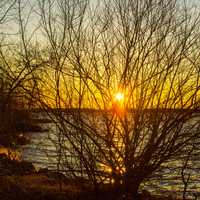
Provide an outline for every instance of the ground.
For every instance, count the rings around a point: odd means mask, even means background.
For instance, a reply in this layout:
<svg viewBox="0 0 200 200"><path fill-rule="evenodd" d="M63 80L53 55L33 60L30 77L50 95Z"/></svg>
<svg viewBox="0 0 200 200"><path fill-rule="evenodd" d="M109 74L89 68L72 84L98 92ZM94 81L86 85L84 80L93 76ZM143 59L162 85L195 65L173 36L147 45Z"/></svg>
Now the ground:
<svg viewBox="0 0 200 200"><path fill-rule="evenodd" d="M38 173L31 173L33 174L21 175L16 175L0 176L0 199L5 200L21 200L19 199L27 200L102 200L100 199L107 200L128 200L129 198L123 196L117 195L111 191L104 189L98 192L91 191L88 186L81 185L74 181L67 180L63 181L59 181L55 176L53 177L44 174ZM143 194L140 194L140 200L167 200L174 199L171 197L151 196L149 193L144 191Z"/></svg>

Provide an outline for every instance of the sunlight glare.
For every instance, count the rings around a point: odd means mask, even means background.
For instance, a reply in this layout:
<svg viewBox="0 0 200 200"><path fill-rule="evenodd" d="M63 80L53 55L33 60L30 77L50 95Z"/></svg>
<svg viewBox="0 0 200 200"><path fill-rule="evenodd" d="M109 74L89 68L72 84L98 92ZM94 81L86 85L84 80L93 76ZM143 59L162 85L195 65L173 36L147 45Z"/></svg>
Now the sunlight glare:
<svg viewBox="0 0 200 200"><path fill-rule="evenodd" d="M116 102L121 102L121 104L124 100L124 94L120 92L119 92L115 94L115 98Z"/></svg>

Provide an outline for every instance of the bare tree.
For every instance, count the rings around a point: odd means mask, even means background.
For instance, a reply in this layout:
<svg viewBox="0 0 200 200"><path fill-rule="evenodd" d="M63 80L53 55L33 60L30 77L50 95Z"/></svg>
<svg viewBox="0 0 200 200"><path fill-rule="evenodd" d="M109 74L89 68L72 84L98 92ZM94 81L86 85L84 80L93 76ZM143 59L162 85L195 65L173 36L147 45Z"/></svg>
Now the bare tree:
<svg viewBox="0 0 200 200"><path fill-rule="evenodd" d="M43 64L46 68L44 71L42 103L56 123L58 140L58 170L65 170L68 175L76 178L81 177L87 178L97 189L99 184L109 182L122 189L127 195L137 196L138 190L142 182L160 168L162 164L179 155L184 154L187 147L192 142L198 142L199 134L199 122L197 112L199 108L199 32L199 12L189 8L187 4L180 5L180 1L156 0L127 0L123 1L117 0L99 2L97 6L86 0L65 1L38 0L41 29L45 41L44 50ZM123 101L115 98L115 94L119 92L124 95ZM57 109L50 110L53 107Z"/></svg>
<svg viewBox="0 0 200 200"><path fill-rule="evenodd" d="M0 19L0 24L2 25L6 21L13 17L13 15L10 15L10 12L13 8L16 3L17 0L10 0L8 1L2 0L0 4L0 14L1 12Z"/></svg>
<svg viewBox="0 0 200 200"><path fill-rule="evenodd" d="M33 34L30 34L30 30L27 31L27 26L29 23L29 18L32 13L32 8L30 8L28 13L24 15L24 3L20 0L16 0L14 1L8 1L6 4L4 0L0 4L0 26L1 30L0 55L0 77L1 81L0 84L1 102L0 106L1 114L0 112L1 125L0 130L1 144L11 146L15 145L19 130L23 131L25 129L30 125L31 121L30 113L24 111L29 108L33 108L38 96L39 70L40 72L39 57L37 53L37 49L32 42ZM13 30L9 30L10 26L16 27Z"/></svg>

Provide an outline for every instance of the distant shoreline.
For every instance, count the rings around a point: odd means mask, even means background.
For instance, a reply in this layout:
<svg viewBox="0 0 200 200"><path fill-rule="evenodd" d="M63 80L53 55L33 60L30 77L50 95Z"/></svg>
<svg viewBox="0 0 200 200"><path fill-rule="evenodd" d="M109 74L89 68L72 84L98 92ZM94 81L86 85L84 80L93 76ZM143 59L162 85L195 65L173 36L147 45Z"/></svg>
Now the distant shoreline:
<svg viewBox="0 0 200 200"><path fill-rule="evenodd" d="M30 111L34 113L41 112L53 112L57 111L68 112L81 112L79 111L86 112L109 112L113 110L114 109L103 109L85 108L50 108L48 109L36 108L34 109L24 109L22 110ZM138 111L151 112L155 111L166 112L190 112L188 111L195 113L200 113L200 109L189 109L173 108L175 109L169 108L150 108L148 109L128 109L129 112L134 112Z"/></svg>

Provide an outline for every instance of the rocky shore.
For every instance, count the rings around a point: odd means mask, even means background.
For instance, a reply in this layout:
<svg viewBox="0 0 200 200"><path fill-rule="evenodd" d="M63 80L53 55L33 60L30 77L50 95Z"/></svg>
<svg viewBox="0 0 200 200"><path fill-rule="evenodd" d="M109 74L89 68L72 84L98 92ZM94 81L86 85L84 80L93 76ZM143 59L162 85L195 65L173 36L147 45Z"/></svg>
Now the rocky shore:
<svg viewBox="0 0 200 200"><path fill-rule="evenodd" d="M32 163L25 161L20 161L15 159L11 159L5 154L0 154L0 176L15 175L22 175L26 174L33 173L35 172L35 168Z"/></svg>
<svg viewBox="0 0 200 200"><path fill-rule="evenodd" d="M13 160L9 158L6 154L0 154L0 200L21 200L19 199L27 200L103 200L130 200L123 196L120 192L113 189L105 185L102 186L100 190L96 190L90 185L83 181L70 179L59 173L50 171L48 169L44 169L36 170L32 163L24 161ZM156 196L152 196L148 191L144 191L139 194L138 200L171 200L176 199L171 196L166 197Z"/></svg>

